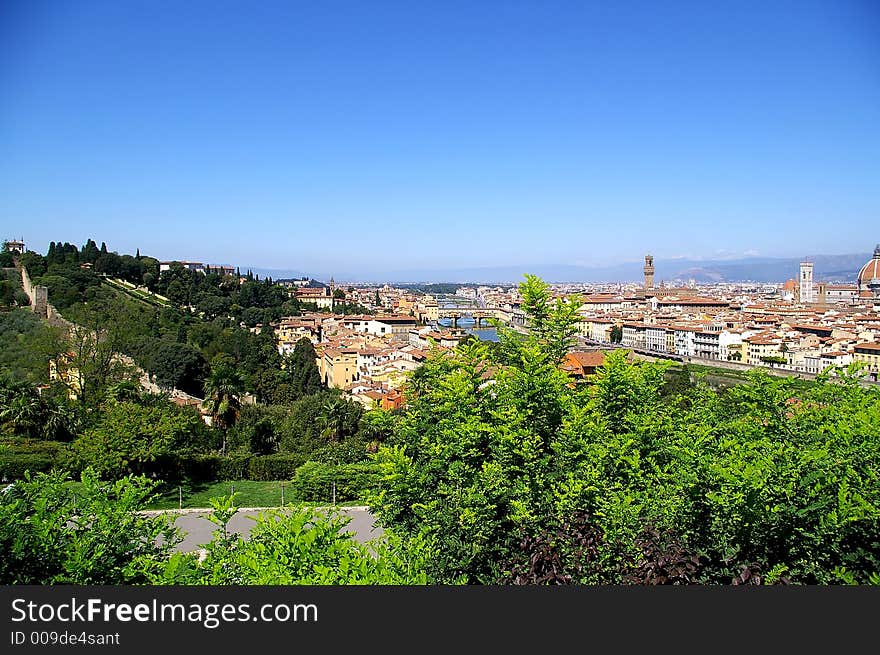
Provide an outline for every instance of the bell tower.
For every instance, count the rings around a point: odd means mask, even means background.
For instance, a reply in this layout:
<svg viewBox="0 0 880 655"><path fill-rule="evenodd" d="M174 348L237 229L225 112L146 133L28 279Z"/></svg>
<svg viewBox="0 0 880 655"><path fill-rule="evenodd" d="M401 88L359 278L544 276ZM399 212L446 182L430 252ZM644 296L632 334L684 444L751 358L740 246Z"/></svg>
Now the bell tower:
<svg viewBox="0 0 880 655"><path fill-rule="evenodd" d="M655 269L652 255L649 254L645 256L645 263L643 271L644 273L644 287L645 291L653 290L654 284L654 277Z"/></svg>

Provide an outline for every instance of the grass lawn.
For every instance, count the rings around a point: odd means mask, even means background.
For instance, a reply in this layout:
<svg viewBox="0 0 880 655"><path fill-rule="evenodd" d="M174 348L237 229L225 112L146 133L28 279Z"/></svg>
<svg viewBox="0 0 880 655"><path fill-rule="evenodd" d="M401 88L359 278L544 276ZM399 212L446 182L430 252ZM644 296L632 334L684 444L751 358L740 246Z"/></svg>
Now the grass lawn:
<svg viewBox="0 0 880 655"><path fill-rule="evenodd" d="M276 507L282 505L282 485L284 485L284 503L289 504L296 501L291 495L289 482L275 481L262 481L237 480L208 483L189 484L185 483L181 485L182 499L182 508L210 508L209 498L228 495L234 491L236 504L240 507ZM177 485L160 488L160 495L151 503L145 509L180 509L180 493ZM350 506L363 504L356 502L338 502L338 506ZM78 482L70 482L70 486L75 489L82 485ZM327 503L304 503L309 505L329 504L329 497Z"/></svg>
<svg viewBox="0 0 880 655"><path fill-rule="evenodd" d="M227 496L234 492L237 505L243 507L273 507L282 505L282 483L284 487L284 501L288 503L292 501L289 484L281 481L262 481L236 480L221 482L181 485L183 508L199 508L210 507L209 499L220 496ZM180 493L177 486L164 488L164 492L147 507L150 509L176 509L180 507Z"/></svg>
<svg viewBox="0 0 880 655"><path fill-rule="evenodd" d="M113 279L104 279L103 282L118 293L155 307L166 307L170 304L157 297L153 294L137 289L128 287Z"/></svg>

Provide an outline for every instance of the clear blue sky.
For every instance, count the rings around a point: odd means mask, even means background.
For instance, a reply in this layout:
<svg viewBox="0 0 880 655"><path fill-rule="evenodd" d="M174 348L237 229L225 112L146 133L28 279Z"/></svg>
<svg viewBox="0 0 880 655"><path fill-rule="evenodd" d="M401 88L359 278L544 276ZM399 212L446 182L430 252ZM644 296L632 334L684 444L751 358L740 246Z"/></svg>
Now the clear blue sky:
<svg viewBox="0 0 880 655"><path fill-rule="evenodd" d="M876 1L719 2L446 1L438 2L164 2L94 1L73 3L5 0L0 12L0 237L24 236L33 249L44 250L50 240L104 240L112 250L225 264L297 269L312 272L548 263L603 264L652 252L657 258L752 253L783 256L868 252L880 238L880 7Z"/></svg>

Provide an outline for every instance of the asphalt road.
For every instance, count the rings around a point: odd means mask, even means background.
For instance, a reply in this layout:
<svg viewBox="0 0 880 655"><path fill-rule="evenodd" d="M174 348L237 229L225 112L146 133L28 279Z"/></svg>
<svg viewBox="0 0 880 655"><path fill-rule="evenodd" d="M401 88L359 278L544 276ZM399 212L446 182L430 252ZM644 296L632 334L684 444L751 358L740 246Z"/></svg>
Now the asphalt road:
<svg viewBox="0 0 880 655"><path fill-rule="evenodd" d="M184 535L184 540L176 546L176 550L183 552L189 552L197 550L205 544L211 541L213 531L218 528L205 517L209 512L203 511L183 513L177 516L174 522ZM374 525L374 518L365 508L339 507L341 515L352 517L345 530L354 533L356 540L364 542L382 535L382 529ZM254 518L259 514L261 510L241 510L231 519L227 527L231 531L247 537L254 523Z"/></svg>

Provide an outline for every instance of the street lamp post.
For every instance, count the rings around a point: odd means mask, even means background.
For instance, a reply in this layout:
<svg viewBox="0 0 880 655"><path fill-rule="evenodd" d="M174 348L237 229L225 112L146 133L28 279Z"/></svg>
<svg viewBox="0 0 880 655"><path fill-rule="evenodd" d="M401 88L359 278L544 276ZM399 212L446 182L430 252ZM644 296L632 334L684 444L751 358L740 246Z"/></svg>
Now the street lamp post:
<svg viewBox="0 0 880 655"><path fill-rule="evenodd" d="M336 458L335 455L332 459L333 464L332 485L332 505L335 509L336 503L336 484L335 480L336 474Z"/></svg>

